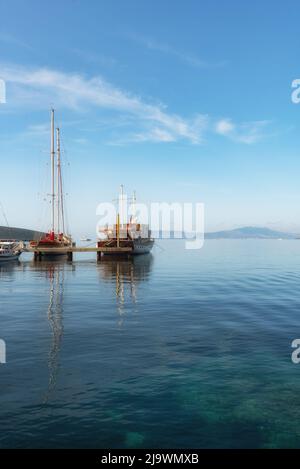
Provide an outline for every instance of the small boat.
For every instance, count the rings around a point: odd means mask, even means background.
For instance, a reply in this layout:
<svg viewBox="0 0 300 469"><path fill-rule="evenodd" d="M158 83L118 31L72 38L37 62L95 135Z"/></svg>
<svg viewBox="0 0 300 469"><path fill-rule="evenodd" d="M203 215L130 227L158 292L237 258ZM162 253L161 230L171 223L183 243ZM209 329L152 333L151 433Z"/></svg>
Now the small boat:
<svg viewBox="0 0 300 469"><path fill-rule="evenodd" d="M99 232L101 239L98 240L97 247L101 249L104 254L116 255L124 253L128 255L147 254L152 250L154 244L154 240L151 236L151 231L148 226L150 225L138 223L135 214L135 209L136 197L134 192L133 201L131 206L133 214L130 218L130 223L123 223L120 218L120 214L118 212L116 223L112 226L107 226ZM119 198L120 206L123 215L125 209L123 205L124 197L123 190L123 186L121 186L121 192Z"/></svg>
<svg viewBox="0 0 300 469"><path fill-rule="evenodd" d="M82 242L88 242L92 241L91 238L86 237L83 237L79 240Z"/></svg>
<svg viewBox="0 0 300 469"><path fill-rule="evenodd" d="M61 168L60 132L59 128L56 129L56 150L55 152L54 118L54 109L51 112L51 174L51 206L52 204L51 228L47 234L37 241L30 241L30 248L32 249L41 256L50 256L67 255L67 249L75 246L70 235L66 234L65 223L63 182Z"/></svg>
<svg viewBox="0 0 300 469"><path fill-rule="evenodd" d="M22 242L15 241L11 240L0 240L0 262L14 261L19 259L20 254L21 255L23 248L24 247Z"/></svg>

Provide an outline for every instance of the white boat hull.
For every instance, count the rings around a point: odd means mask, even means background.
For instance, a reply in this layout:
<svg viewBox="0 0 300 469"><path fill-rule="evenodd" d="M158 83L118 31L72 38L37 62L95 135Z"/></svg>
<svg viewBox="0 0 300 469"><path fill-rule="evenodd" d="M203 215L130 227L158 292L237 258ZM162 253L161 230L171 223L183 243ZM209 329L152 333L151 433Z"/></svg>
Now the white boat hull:
<svg viewBox="0 0 300 469"><path fill-rule="evenodd" d="M15 261L19 259L20 254L15 254L13 255L0 255L0 263L4 262Z"/></svg>
<svg viewBox="0 0 300 469"><path fill-rule="evenodd" d="M23 243L12 240L0 240L0 263L5 262L14 261L18 260L20 255L21 255L23 248Z"/></svg>

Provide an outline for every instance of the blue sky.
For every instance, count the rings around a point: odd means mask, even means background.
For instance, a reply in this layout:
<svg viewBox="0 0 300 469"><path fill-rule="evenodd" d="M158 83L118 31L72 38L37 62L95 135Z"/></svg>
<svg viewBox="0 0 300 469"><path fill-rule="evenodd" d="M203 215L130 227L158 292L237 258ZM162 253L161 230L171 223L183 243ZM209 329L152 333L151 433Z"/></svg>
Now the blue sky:
<svg viewBox="0 0 300 469"><path fill-rule="evenodd" d="M41 2L36 0L0 1L0 77L6 81L8 103L0 105L0 145L2 168L7 177L1 178L1 199L11 225L46 229L49 204L43 200L48 191L49 109L55 107L63 138L69 221L74 233L92 232L96 222L95 210L99 202L112 200L121 182L130 193L135 188L141 201L205 202L206 211L206 229L213 230L252 224L300 231L299 157L300 153L300 107L291 102L291 81L300 77L299 30L300 4L296 1L275 2L265 1L242 2L235 0L186 1L130 0L93 1L71 0Z"/></svg>

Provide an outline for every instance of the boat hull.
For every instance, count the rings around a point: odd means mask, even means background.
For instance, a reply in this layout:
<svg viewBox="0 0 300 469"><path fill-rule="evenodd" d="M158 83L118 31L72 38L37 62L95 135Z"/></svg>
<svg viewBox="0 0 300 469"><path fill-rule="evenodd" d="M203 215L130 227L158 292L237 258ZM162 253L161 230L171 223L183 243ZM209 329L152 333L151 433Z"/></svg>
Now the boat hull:
<svg viewBox="0 0 300 469"><path fill-rule="evenodd" d="M0 255L0 263L5 262L17 261L19 259L20 255L20 253L12 255Z"/></svg>
<svg viewBox="0 0 300 469"><path fill-rule="evenodd" d="M152 249L154 244L154 240L145 240L141 239L143 240L137 240L133 242L133 249L132 254L137 255L142 254L146 254L150 253Z"/></svg>
<svg viewBox="0 0 300 469"><path fill-rule="evenodd" d="M67 239L61 240L57 237L53 240L48 236L43 239L39 241L35 242L34 241L30 243L30 248L34 251L36 256L45 257L49 258L67 256L69 251L67 251L76 245L72 241Z"/></svg>
<svg viewBox="0 0 300 469"><path fill-rule="evenodd" d="M52 252L46 251L39 251L39 254L43 257L51 258L56 257L58 257L67 256L67 252L61 252L55 251L55 249L54 248Z"/></svg>
<svg viewBox="0 0 300 469"><path fill-rule="evenodd" d="M146 254L150 253L153 247L154 243L154 239L148 239L141 238L133 240L123 239L119 240L119 248L117 245L117 240L103 241L98 242L98 248L102 247L104 248L108 247L111 251L103 251L103 255L107 256L130 255L137 255ZM122 253L122 249L126 248L130 250Z"/></svg>

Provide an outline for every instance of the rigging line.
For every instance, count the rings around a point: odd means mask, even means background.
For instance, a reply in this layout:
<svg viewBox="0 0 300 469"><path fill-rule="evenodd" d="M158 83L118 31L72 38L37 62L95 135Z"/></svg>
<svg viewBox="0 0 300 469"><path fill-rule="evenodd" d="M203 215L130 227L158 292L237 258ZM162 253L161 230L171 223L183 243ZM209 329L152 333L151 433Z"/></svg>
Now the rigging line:
<svg viewBox="0 0 300 469"><path fill-rule="evenodd" d="M58 177L58 181L59 191L58 196L60 200L61 219L62 223L62 231L65 235L66 233L65 229L66 227L65 203L64 196L63 188L64 186L64 180L62 174L61 165L62 167L61 148L61 143L62 141L61 134L59 131L59 160Z"/></svg>
<svg viewBox="0 0 300 469"><path fill-rule="evenodd" d="M64 137L62 137L61 140L61 144L62 150L65 156L65 157L66 162L69 166L70 162L68 158L68 152L65 145Z"/></svg>
<svg viewBox="0 0 300 469"><path fill-rule="evenodd" d="M67 232L69 232L69 227L68 212L66 206L66 197L67 193L62 193L62 198L64 202L63 208L64 212L64 221ZM67 155L67 151L66 151L63 138L61 138L61 145L63 149L63 153L66 160L67 160L68 166L70 166L70 164L68 161ZM62 171L61 173L61 187L64 186L65 186L66 180L65 175L62 174Z"/></svg>
<svg viewBox="0 0 300 469"><path fill-rule="evenodd" d="M8 228L10 228L7 217L6 216L2 202L0 200L0 205L3 216L3 217Z"/></svg>
<svg viewBox="0 0 300 469"><path fill-rule="evenodd" d="M43 162L39 164L40 168L39 186L38 189L37 198L41 201L39 205L38 221L39 227L41 231L47 231L46 217L48 217L48 213L46 213L48 209L46 202L48 199L48 195L47 191L48 185L48 167L49 167L48 163L41 160Z"/></svg>
<svg viewBox="0 0 300 469"><path fill-rule="evenodd" d="M11 237L12 233L11 228L8 222L8 220L6 216L2 202L0 200L0 205L3 216L4 219L8 229L8 231Z"/></svg>
<svg viewBox="0 0 300 469"><path fill-rule="evenodd" d="M61 168L60 166L59 173L59 178L60 196L61 213L62 219L62 223L63 233L65 233L65 214L64 203L63 184L62 177Z"/></svg>
<svg viewBox="0 0 300 469"><path fill-rule="evenodd" d="M57 118L56 140L57 148L57 229L58 235L60 232L60 222L62 222L62 232L65 233L64 225L63 202L62 191L61 164L61 131L60 133L61 126L61 122L59 116Z"/></svg>

